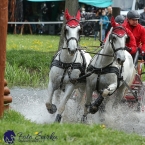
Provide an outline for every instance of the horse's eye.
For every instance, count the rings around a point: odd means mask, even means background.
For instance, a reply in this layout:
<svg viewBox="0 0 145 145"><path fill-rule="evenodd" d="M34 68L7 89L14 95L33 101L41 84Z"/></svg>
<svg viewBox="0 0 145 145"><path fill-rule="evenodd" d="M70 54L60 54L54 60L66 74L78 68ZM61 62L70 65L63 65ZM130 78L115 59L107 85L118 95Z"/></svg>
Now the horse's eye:
<svg viewBox="0 0 145 145"><path fill-rule="evenodd" d="M114 41L116 41L116 37L115 36L111 39Z"/></svg>
<svg viewBox="0 0 145 145"><path fill-rule="evenodd" d="M69 32L68 31L65 27L64 31L65 35Z"/></svg>
<svg viewBox="0 0 145 145"><path fill-rule="evenodd" d="M78 31L79 35L80 34L82 33L82 29L80 28Z"/></svg>

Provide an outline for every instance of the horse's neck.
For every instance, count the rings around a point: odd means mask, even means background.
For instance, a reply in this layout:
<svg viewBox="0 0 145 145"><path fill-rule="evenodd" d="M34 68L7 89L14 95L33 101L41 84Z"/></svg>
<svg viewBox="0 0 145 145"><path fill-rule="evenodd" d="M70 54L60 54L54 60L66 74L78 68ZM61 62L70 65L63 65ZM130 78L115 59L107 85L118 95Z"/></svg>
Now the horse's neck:
<svg viewBox="0 0 145 145"><path fill-rule="evenodd" d="M60 54L59 58L61 62L67 63L71 63L75 61L77 52L72 56L70 55L69 54L67 49L62 49L60 53Z"/></svg>
<svg viewBox="0 0 145 145"><path fill-rule="evenodd" d="M104 47L99 53L103 55L96 55L94 61L93 62L93 66L97 68L101 68L105 67L109 65L113 62L114 58L115 57L109 57L112 56L113 56L113 52L110 44L108 43L107 45L106 43ZM109 56L105 56L105 55L109 55Z"/></svg>

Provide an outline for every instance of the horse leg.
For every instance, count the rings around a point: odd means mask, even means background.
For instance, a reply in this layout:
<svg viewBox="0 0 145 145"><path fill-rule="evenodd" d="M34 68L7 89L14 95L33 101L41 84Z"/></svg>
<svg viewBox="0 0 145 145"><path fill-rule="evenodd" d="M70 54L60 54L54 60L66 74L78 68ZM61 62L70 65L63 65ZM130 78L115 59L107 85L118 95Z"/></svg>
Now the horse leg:
<svg viewBox="0 0 145 145"><path fill-rule="evenodd" d="M61 92L61 90L59 89L54 91L53 99L52 100L53 104L57 104L55 105L58 106L60 102Z"/></svg>
<svg viewBox="0 0 145 145"><path fill-rule="evenodd" d="M93 91L91 86L88 84L86 86L86 99L84 107L84 113L81 119L81 122L85 123L87 120L87 114L90 113L89 108L89 107L91 103Z"/></svg>
<svg viewBox="0 0 145 145"><path fill-rule="evenodd" d="M54 93L54 89L52 85L52 83L53 82L49 81L48 88L48 101L46 103L46 107L48 111L50 114L54 114L57 110L56 106L53 104L52 103L52 97Z"/></svg>
<svg viewBox="0 0 145 145"><path fill-rule="evenodd" d="M89 110L91 114L95 114L99 109L99 107L102 103L104 99L104 97L106 97L110 94L111 94L116 90L117 86L117 85L118 84L114 83L108 86L108 87L104 89L97 99L91 104Z"/></svg>
<svg viewBox="0 0 145 145"><path fill-rule="evenodd" d="M59 123L60 122L62 117L62 113L64 112L65 108L65 106L67 102L70 97L73 90L74 90L74 86L69 84L68 86L67 84L67 88L66 86L65 91L63 99L60 103L60 105L58 109L57 115L55 119L55 122Z"/></svg>
<svg viewBox="0 0 145 145"><path fill-rule="evenodd" d="M80 105L83 98L85 94L85 92L84 87L80 87L78 90L78 94L79 94L76 99L78 104L79 105Z"/></svg>

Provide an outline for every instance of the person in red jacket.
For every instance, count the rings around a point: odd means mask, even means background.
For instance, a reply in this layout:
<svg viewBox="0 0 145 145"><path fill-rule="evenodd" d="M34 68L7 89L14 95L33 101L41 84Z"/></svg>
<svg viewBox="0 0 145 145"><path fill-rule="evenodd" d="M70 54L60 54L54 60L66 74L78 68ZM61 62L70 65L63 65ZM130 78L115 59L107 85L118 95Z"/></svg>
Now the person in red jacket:
<svg viewBox="0 0 145 145"><path fill-rule="evenodd" d="M134 10L130 10L127 14L127 19L126 28L128 28L133 34L135 38L137 46L137 48L140 48L140 52L143 56L145 52L145 28L141 25L138 23L138 21L140 17L139 13L138 12ZM145 61L145 57L144 55L144 59Z"/></svg>

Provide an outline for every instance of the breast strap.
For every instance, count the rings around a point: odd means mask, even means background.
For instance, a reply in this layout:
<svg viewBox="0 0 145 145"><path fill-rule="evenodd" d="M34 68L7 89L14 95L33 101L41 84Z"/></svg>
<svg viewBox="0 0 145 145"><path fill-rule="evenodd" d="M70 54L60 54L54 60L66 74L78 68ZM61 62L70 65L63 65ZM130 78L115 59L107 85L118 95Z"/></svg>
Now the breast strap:
<svg viewBox="0 0 145 145"><path fill-rule="evenodd" d="M84 55L82 51L81 50L77 50L80 51L81 56L83 60L83 62L81 63L77 62L77 64L75 61L71 63L66 63L62 62L59 60L55 60L55 59L59 53L58 52L56 56L55 54L55 58L53 58L51 65L50 69L51 68L54 66L64 69L63 78L62 76L61 83L61 87L63 83L64 76L67 70L69 69L73 70L74 69L79 69L81 73L79 77L84 75L86 70L86 60ZM70 70L68 73L70 80L70 82L74 83L72 82L74 81L72 81L70 76L71 74ZM85 80L84 79L80 79L79 82L84 82ZM74 82L76 82L75 80Z"/></svg>
<svg viewBox="0 0 145 145"><path fill-rule="evenodd" d="M117 76L117 88L116 89L118 88L120 84L120 80L124 78L120 77L121 72L117 67L113 66L109 66L102 68L95 68L94 66L90 65L89 66L87 70L88 71L92 71L96 74L98 75L97 80L96 86L96 90L100 93L101 93L99 90L100 76L101 75L109 73L115 73ZM108 94L111 95L112 95L116 90L112 93L112 94Z"/></svg>
<svg viewBox="0 0 145 145"><path fill-rule="evenodd" d="M53 58L50 69L53 65L54 66L64 69L69 69L67 68L71 67L71 69L79 69L81 72L81 74L85 74L86 64L86 60L82 51L81 50L77 50L80 51L81 56L83 60L82 64L78 62L76 63L77 62L67 63L61 62L60 60L56 60L54 59L58 56L56 55L55 54L55 58Z"/></svg>

